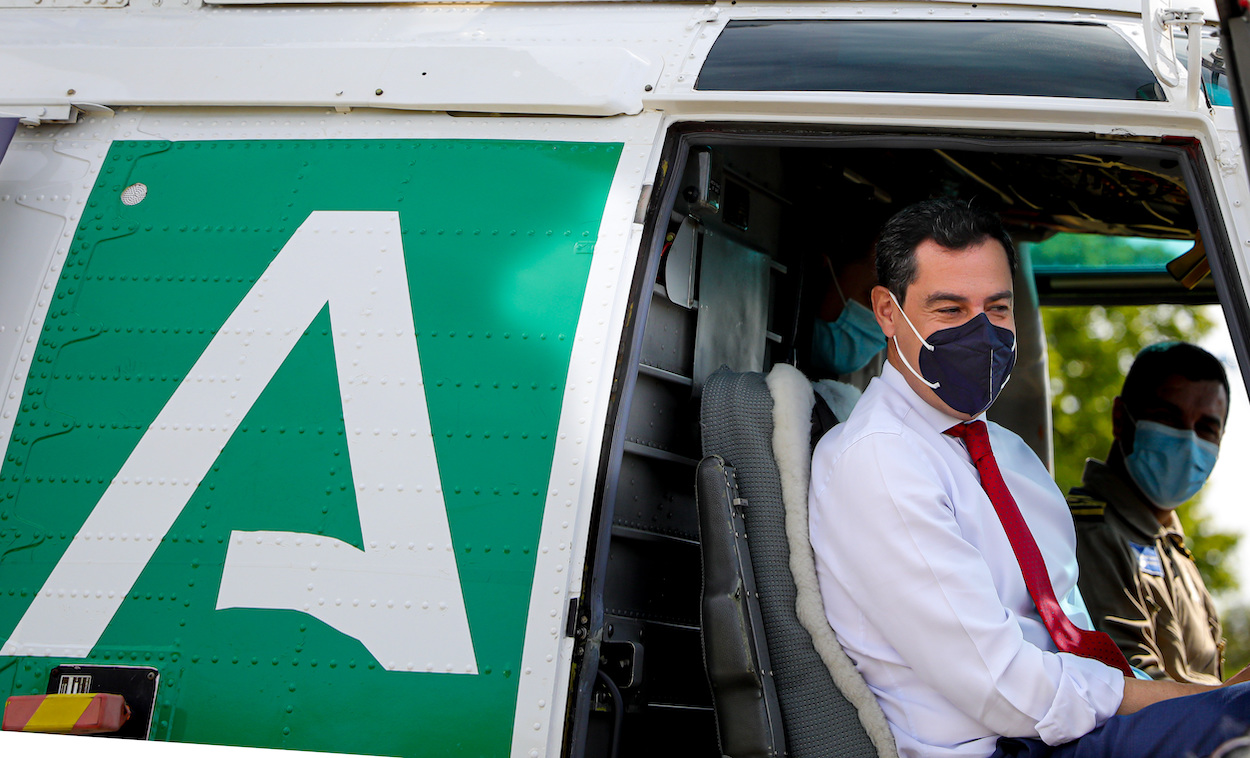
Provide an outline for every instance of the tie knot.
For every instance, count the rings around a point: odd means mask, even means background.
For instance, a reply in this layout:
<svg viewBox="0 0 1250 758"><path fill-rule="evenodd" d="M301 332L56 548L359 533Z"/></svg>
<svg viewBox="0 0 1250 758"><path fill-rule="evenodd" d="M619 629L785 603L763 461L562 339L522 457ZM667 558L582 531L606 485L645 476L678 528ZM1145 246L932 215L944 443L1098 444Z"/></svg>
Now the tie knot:
<svg viewBox="0 0 1250 758"><path fill-rule="evenodd" d="M971 457L975 463L991 453L988 436L987 427L984 421L977 420L969 423L956 425L946 430L945 434L963 439Z"/></svg>

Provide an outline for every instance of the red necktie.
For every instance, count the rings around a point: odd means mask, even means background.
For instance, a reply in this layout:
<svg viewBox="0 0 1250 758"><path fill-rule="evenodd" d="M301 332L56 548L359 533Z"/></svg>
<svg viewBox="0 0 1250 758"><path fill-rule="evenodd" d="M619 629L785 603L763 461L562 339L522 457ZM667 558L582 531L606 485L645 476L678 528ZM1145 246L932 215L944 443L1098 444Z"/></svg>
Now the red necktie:
<svg viewBox="0 0 1250 758"><path fill-rule="evenodd" d="M1120 670L1127 676L1133 676L1126 658L1110 637L1104 632L1082 630L1074 625L1061 608L1054 593L1042 555L1002 477L990 446L986 424L978 420L967 424L960 424L946 430L946 434L963 439L980 476L982 486L994 507L1018 561L1026 586L1043 622L1059 650L1094 659Z"/></svg>

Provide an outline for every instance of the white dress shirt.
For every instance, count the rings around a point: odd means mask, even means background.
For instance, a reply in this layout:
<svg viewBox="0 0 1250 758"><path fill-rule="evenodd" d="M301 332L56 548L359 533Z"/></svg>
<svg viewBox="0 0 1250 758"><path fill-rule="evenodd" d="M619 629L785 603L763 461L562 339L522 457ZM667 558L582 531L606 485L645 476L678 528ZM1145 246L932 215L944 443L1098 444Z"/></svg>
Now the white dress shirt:
<svg viewBox="0 0 1250 758"><path fill-rule="evenodd" d="M1058 745L1084 735L1117 711L1123 696L1123 674L1095 660L1057 652L1028 592L1015 556L963 442L942 432L960 422L922 401L893 366L886 364L846 421L823 437L814 453L810 494L810 532L827 619L883 708L902 757L991 756L998 736L1033 737ZM1057 597L1073 622L1085 630L1093 627L1076 590L1075 532L1064 497L1032 450L1016 435L990 421L989 438L1001 472L1042 553Z"/></svg>

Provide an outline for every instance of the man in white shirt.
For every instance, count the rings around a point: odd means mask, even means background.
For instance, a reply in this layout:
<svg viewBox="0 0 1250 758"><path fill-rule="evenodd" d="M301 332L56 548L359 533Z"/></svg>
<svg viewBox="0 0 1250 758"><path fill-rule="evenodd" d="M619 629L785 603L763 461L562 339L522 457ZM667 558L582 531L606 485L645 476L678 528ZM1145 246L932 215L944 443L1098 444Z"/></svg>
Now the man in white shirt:
<svg viewBox="0 0 1250 758"><path fill-rule="evenodd" d="M909 207L887 222L877 246L878 285L873 292L873 311L889 342L883 374L871 383L848 420L825 436L814 453L809 501L811 537L828 621L882 706L903 757L1096 756L1203 755L1250 725L1250 687L1217 688L1126 678L1127 664L1094 660L1087 646L1058 648L1054 642L1093 628L1077 591L1074 529L1062 494L1032 451L1012 432L988 423L988 441L1002 478L1040 556L1027 588L1017 549L998 515L1003 509L987 495L989 475L969 457L974 445L946 432L986 428L982 418L1014 366L1013 274L1016 253L996 217L954 201L935 199ZM1059 608L1043 620L1031 591L1048 579ZM1128 716L1157 702L1146 714ZM1244 670L1229 683L1248 678Z"/></svg>

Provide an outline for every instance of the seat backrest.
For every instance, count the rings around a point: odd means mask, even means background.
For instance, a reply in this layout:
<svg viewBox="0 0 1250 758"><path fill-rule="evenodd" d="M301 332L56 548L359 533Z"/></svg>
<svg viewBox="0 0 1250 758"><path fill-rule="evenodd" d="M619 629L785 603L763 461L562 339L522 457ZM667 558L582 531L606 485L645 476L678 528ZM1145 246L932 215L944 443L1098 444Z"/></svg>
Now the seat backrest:
<svg viewBox="0 0 1250 758"><path fill-rule="evenodd" d="M710 455L702 459L697 469L696 498L698 502L703 583L701 618L705 664L715 703L722 754L734 758L770 758L785 754L785 740L758 598L747 540L744 512L745 501L741 498L734 471L720 456Z"/></svg>
<svg viewBox="0 0 1250 758"><path fill-rule="evenodd" d="M736 508L745 527L734 539L749 559L716 566L711 553L705 554L704 642L724 753L733 757L780 754L774 727L779 719L769 709L779 710L786 753L795 758L835 756L850 758L883 758L897 754L879 706L824 619L807 532L807 483L810 473L811 387L794 367L778 365L771 375L716 371L702 390L701 422L704 456L717 456L727 465L701 464L698 487L702 543L709 545L726 538L723 529L733 530L734 519L715 511ZM751 569L758 603L742 602L739 616L717 611L715 591L738 586L747 591L747 578L727 580L718 573ZM748 671L734 671L724 649L735 644L747 646L737 658ZM739 690L758 680L759 692L747 698L739 691L725 698L727 681ZM775 703L771 702L769 671L775 691ZM732 472L716 480L716 469ZM764 641L751 639L762 629ZM780 423L773 423L776 404Z"/></svg>

